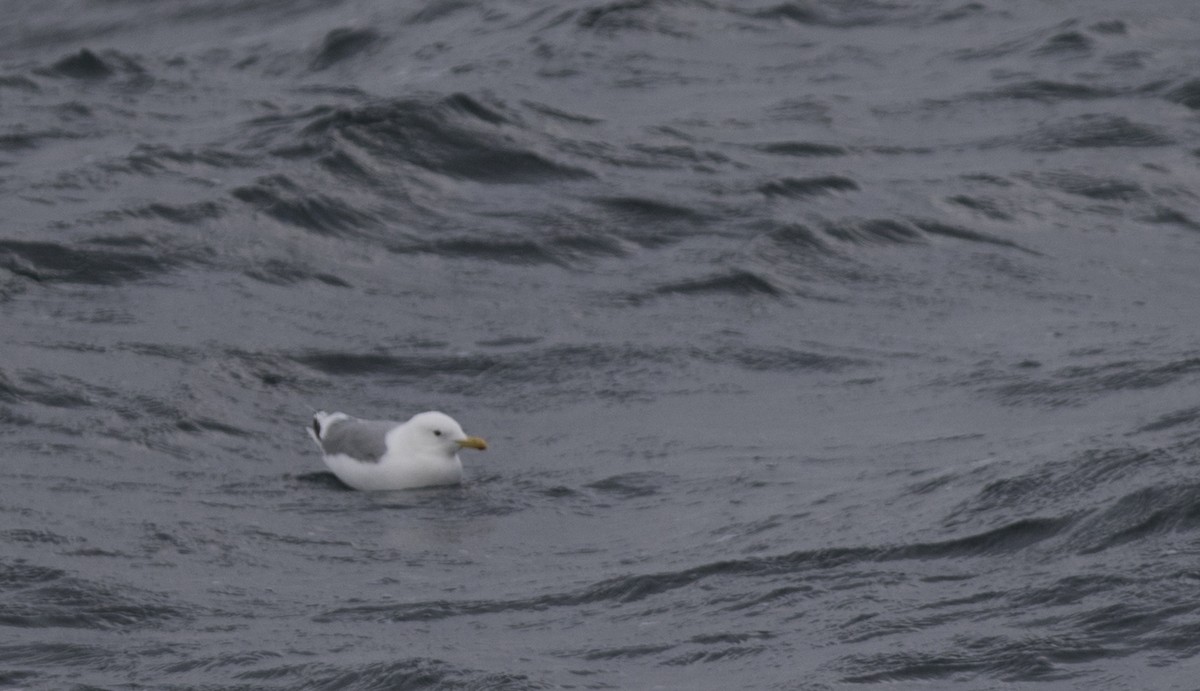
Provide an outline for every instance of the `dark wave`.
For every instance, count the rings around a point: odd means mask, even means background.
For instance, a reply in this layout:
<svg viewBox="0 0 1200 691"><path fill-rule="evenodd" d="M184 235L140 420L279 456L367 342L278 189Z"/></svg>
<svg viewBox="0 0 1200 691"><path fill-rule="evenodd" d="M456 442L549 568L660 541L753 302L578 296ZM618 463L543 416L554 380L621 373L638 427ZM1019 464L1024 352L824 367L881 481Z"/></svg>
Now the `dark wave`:
<svg viewBox="0 0 1200 691"><path fill-rule="evenodd" d="M1039 126L1030 134L1020 138L1022 147L1032 151L1055 151L1084 148L1134 147L1156 147L1171 145L1175 141L1155 126L1134 122L1122 116L1106 114L1088 114L1064 119Z"/></svg>
<svg viewBox="0 0 1200 691"><path fill-rule="evenodd" d="M590 200L602 214L607 223L605 230L611 237L646 248L655 248L667 246L693 236L702 228L710 225L716 220L713 215L698 209L663 200L636 196L607 196L594 198Z"/></svg>
<svg viewBox="0 0 1200 691"><path fill-rule="evenodd" d="M247 270L246 275L256 280L273 285L292 285L312 281L335 287L346 288L352 286L349 282L335 275L317 270L299 263L278 259L268 259Z"/></svg>
<svg viewBox="0 0 1200 691"><path fill-rule="evenodd" d="M712 362L730 362L750 371L786 372L815 371L831 372L870 365L870 360L845 356L823 354L784 346L770 347L739 346L733 347L716 348L703 356Z"/></svg>
<svg viewBox="0 0 1200 691"><path fill-rule="evenodd" d="M758 191L769 197L801 198L838 192L856 191L860 189L859 185L852 180L843 176L830 175L804 178L787 177L759 185Z"/></svg>
<svg viewBox="0 0 1200 691"><path fill-rule="evenodd" d="M1030 182L1038 186L1052 189L1087 198L1105 201L1129 201L1143 199L1148 196L1142 186L1134 182L1112 178L1103 178L1073 171L1052 171L1030 177Z"/></svg>
<svg viewBox="0 0 1200 691"><path fill-rule="evenodd" d="M1200 530L1200 486L1193 483L1184 483L1176 485L1147 487L1133 491L1122 496L1097 515L1089 517L1076 533L1085 553L1104 551L1127 543L1144 541L1151 537L1168 533Z"/></svg>
<svg viewBox="0 0 1200 691"><path fill-rule="evenodd" d="M1147 586L1179 575L1103 569L1076 574L1049 573L1024 579L1020 588L965 589L958 598L953 583L947 583L947 596L898 616L871 614L851 624L851 642L916 630L935 632L960 622L1022 617L1031 612L1037 627L1071 632L1067 637L1023 636L958 636L915 649L843 657L838 663L848 681L863 683L925 679L930 680L975 675L1011 680L1050 680L1086 675L1077 662L1137 654L1153 649L1167 655L1190 654L1199 647L1172 621L1191 618L1200 608L1188 599L1145 597ZM1200 531L1200 489L1192 482L1163 484L1110 495L1150 470L1170 467L1170 459L1159 452L1113 448L1062 461L1028 475L989 484L983 517L998 511L1023 512L1093 497L1095 507L1061 519L1014 522L1000 529L970 536L961 544L942 543L899 550L935 554L983 548L998 537L1006 550L1029 538L1028 547L1047 555L1065 551L1077 557L1112 550L1121 561L1124 545L1144 545L1172 534ZM1125 592L1131 596L1114 603L1112 593ZM962 576L969 583L979 576L969 571Z"/></svg>
<svg viewBox="0 0 1200 691"><path fill-rule="evenodd" d="M136 218L162 219L173 223L189 225L200 223L218 218L225 214L225 209L221 204L211 201L204 201L187 204L176 205L160 203L155 203L139 208L126 211L127 215Z"/></svg>
<svg viewBox="0 0 1200 691"><path fill-rule="evenodd" d="M1134 578L1104 572L1039 579L1033 577L1020 588L1006 592L994 591L976 597L941 601L922 618L869 622L867 635L939 626L946 623L975 621L980 617L1002 617L1007 612L1038 612L1034 620L1026 619L1003 635L967 634L931 639L918 648L851 656L839 660L846 683L951 680L959 682L974 675L1011 682L1051 682L1082 678L1088 674L1086 663L1124 658L1153 650L1167 658L1190 656L1197 650L1193 625L1187 623L1200 608L1192 604L1179 587L1165 585L1173 601L1163 602L1137 596L1114 603L1105 596L1115 591L1143 593L1161 586L1161 578L1175 578L1182 574L1170 573ZM1027 632L1029 623L1062 631L1065 635L1048 636Z"/></svg>
<svg viewBox="0 0 1200 691"><path fill-rule="evenodd" d="M6 400L10 402L31 402L54 408L85 408L93 406L97 400L102 400L110 395L111 391L102 387L88 384L72 377L56 377L31 373L26 374L20 378L19 383L9 378L0 369L0 400Z"/></svg>
<svg viewBox="0 0 1200 691"><path fill-rule="evenodd" d="M348 689L367 691L438 688L493 689L500 691L522 691L550 687L521 674L488 673L455 666L441 660L430 658L408 658L383 662L371 662L354 666L341 666L318 662L282 665L237 673L233 678L258 685L287 683L289 688L299 690L325 690Z"/></svg>
<svg viewBox="0 0 1200 691"><path fill-rule="evenodd" d="M27 130L0 134L0 151L9 152L18 152L36 149L48 143L64 140L80 139L82 135L78 133L59 128L51 128L31 131Z"/></svg>
<svg viewBox="0 0 1200 691"><path fill-rule="evenodd" d="M522 105L540 115L548 117L558 121L572 124L593 125L603 122L603 119L571 112L539 102L527 100L522 100Z"/></svg>
<svg viewBox="0 0 1200 691"><path fill-rule="evenodd" d="M567 245L569 241L560 244L558 249L552 243L521 239L485 239L455 238L415 244L393 248L397 252L418 252L450 257L458 257L522 265L553 264L563 264L568 252L555 251ZM602 254L608 253L603 245L596 245L592 248L600 249ZM579 243L572 249L587 248L587 244Z"/></svg>
<svg viewBox="0 0 1200 691"><path fill-rule="evenodd" d="M872 0L853 3L844 3L827 0L789 0L754 9L741 7L737 10L758 19L779 20L812 26L846 29L884 24L907 24L916 19L924 19L928 17L918 8L914 11L903 5Z"/></svg>
<svg viewBox="0 0 1200 691"><path fill-rule="evenodd" d="M659 295L669 295L722 294L738 296L749 296L760 295L770 297L781 297L786 293L769 279L754 272L743 270L734 270L712 276L661 285L654 288L653 293Z"/></svg>
<svg viewBox="0 0 1200 691"><path fill-rule="evenodd" d="M191 434L202 435L212 432L228 436L245 438L255 436L251 433L240 427L223 421L201 416L192 415L185 418L182 417L176 421L175 426L180 431Z"/></svg>
<svg viewBox="0 0 1200 691"><path fill-rule="evenodd" d="M624 237L599 231L583 232L556 230L540 237L530 233L506 237L499 233L479 237L468 235L428 240L414 240L403 242L387 242L388 250L398 254L424 254L516 265L549 265L568 266L594 258L627 256L632 244ZM671 236L660 228L655 232L642 228L628 230L630 236L645 235L653 237L646 244L665 244ZM528 224L534 226L548 222L534 217Z"/></svg>
<svg viewBox="0 0 1200 691"><path fill-rule="evenodd" d="M101 79L111 76L115 73L115 69L89 49L84 48L79 53L62 58L51 66L48 72L54 75L79 79Z"/></svg>
<svg viewBox="0 0 1200 691"><path fill-rule="evenodd" d="M700 650L682 653L666 659L664 664L672 666L686 666L696 664L709 664L726 660L734 660L769 653L770 649L767 645L737 645L715 646L705 643Z"/></svg>
<svg viewBox="0 0 1200 691"><path fill-rule="evenodd" d="M1001 208L996 201L989 199L960 194L948 197L946 201L970 210L990 219L1004 221L1013 221L1012 215Z"/></svg>
<svg viewBox="0 0 1200 691"><path fill-rule="evenodd" d="M665 644L648 644L644 645L634 645L600 649L587 650L576 654L583 660L609 660L632 659L649 656L656 656L664 652L674 649L675 645Z"/></svg>
<svg viewBox="0 0 1200 691"><path fill-rule="evenodd" d="M366 153L380 163L390 166L403 164L412 165L450 177L488 184L529 184L559 180L575 180L593 177L592 173L578 167L553 160L532 137L525 136L514 115L460 93L433 100L397 99L351 108L320 109L307 116L297 140L288 145L304 144L298 151L307 155L327 156L339 153L348 145Z"/></svg>
<svg viewBox="0 0 1200 691"><path fill-rule="evenodd" d="M18 276L39 283L74 283L104 285L114 285L147 279L172 270L181 264L179 260L162 252L149 249L145 252L119 251L97 248L78 248L51 242L0 239L0 266Z"/></svg>
<svg viewBox="0 0 1200 691"><path fill-rule="evenodd" d="M0 644L0 659L8 666L20 668L25 667L40 667L55 668L59 670L84 670L105 668L120 664L122 652L101 646L78 643L41 641L9 644ZM37 674L29 674L31 679ZM30 688L23 685L17 688Z"/></svg>
<svg viewBox="0 0 1200 691"><path fill-rule="evenodd" d="M315 352L292 355L293 361L328 376L370 376L380 381L403 383L442 393L474 391L485 379L490 390L503 388L526 393L552 387L558 397L631 395L644 389L644 377L653 372L660 376L679 369L689 356L687 350L655 347L584 345L556 345L511 352L491 350L462 355L438 352L416 354ZM524 405L555 405L550 399L540 397Z"/></svg>
<svg viewBox="0 0 1200 691"><path fill-rule="evenodd" d="M665 13L664 10L673 10L683 6L689 6L695 10L708 10L706 4L689 0L670 4L645 0L613 0L599 3L579 13L574 24L580 29L606 36L611 36L625 32L650 32L683 39L691 35L683 28L685 23Z"/></svg>
<svg viewBox="0 0 1200 691"><path fill-rule="evenodd" d="M1149 223L1174 225L1194 230L1200 230L1200 222L1180 210L1166 206L1156 206L1150 214L1142 218Z"/></svg>
<svg viewBox="0 0 1200 691"><path fill-rule="evenodd" d="M1015 37L956 50L952 53L957 60L995 60L1018 54L1026 54L1036 58L1049 58L1072 59L1086 57L1094 48L1095 40L1077 28L1075 20L1068 20L1049 27L1025 32ZM1102 30L1096 33L1107 33Z"/></svg>
<svg viewBox="0 0 1200 691"><path fill-rule="evenodd" d="M794 122L811 123L828 125L833 121L830 113L831 109L829 104L821 100L810 98L786 98L770 106L767 110L772 119L787 122Z"/></svg>
<svg viewBox="0 0 1200 691"><path fill-rule="evenodd" d="M168 623L190 619L191 613L167 603L165 598L146 592L120 589L112 586L75 577L58 570L5 562L0 564L0 624L24 629L67 628L102 630L122 630L161 626Z"/></svg>
<svg viewBox="0 0 1200 691"><path fill-rule="evenodd" d="M1100 35L1117 36L1125 36L1128 32L1128 26L1125 21L1120 20L1110 19L1095 22L1088 27L1089 30Z"/></svg>
<svg viewBox="0 0 1200 691"><path fill-rule="evenodd" d="M164 665L163 671L170 674L181 674L199 670L210 673L229 667L245 667L271 660L276 660L283 657L280 653L264 650L246 650L226 654L188 659L183 661Z"/></svg>
<svg viewBox="0 0 1200 691"><path fill-rule="evenodd" d="M761 237L770 243L771 247L770 256L777 256L781 254L788 256L798 255L805 256L814 256L828 253L830 249L825 239L819 234L808 226L800 223L787 223L783 224L769 223L759 223L754 226L761 232Z"/></svg>
<svg viewBox="0 0 1200 691"><path fill-rule="evenodd" d="M641 473L630 473L614 476L588 484L586 488L605 495L612 495L621 500L650 496L659 494L664 484L671 479L660 474L643 472Z"/></svg>
<svg viewBox="0 0 1200 691"><path fill-rule="evenodd" d="M1046 39L1032 51L1035 56L1059 56L1066 55L1072 57L1087 55L1094 49L1095 41L1083 32L1072 30L1055 34Z"/></svg>
<svg viewBox="0 0 1200 691"><path fill-rule="evenodd" d="M755 150L777 155L800 157L831 157L844 156L849 153L847 149L840 146L801 141L781 141L754 145Z"/></svg>
<svg viewBox="0 0 1200 691"><path fill-rule="evenodd" d="M914 225L926 234L945 237L972 242L998 246L1016 249L1029 254L1039 254L1012 241L1002 238L995 237L982 232L938 221L921 219L911 221Z"/></svg>
<svg viewBox="0 0 1200 691"><path fill-rule="evenodd" d="M1071 101L1085 101L1116 97L1124 92L1118 88L1048 80L1029 80L1010 84L987 91L978 93L976 97L983 100L1004 99L1029 100L1048 102Z"/></svg>
<svg viewBox="0 0 1200 691"><path fill-rule="evenodd" d="M377 32L369 28L358 28L342 27L331 30L327 33L310 63L310 69L317 71L326 69L338 63L367 54L382 40L382 36Z"/></svg>
<svg viewBox="0 0 1200 691"><path fill-rule="evenodd" d="M714 166L720 166L731 162L729 157L719 151L699 147L689 140L687 143L656 144L635 144L629 147L630 151L644 155L639 164L649 168L700 170L708 172L715 170ZM667 132L671 137L679 137L676 132Z"/></svg>
<svg viewBox="0 0 1200 691"><path fill-rule="evenodd" d="M0 89L10 89L28 92L36 92L41 89L35 81L23 76L0 76Z"/></svg>
<svg viewBox="0 0 1200 691"><path fill-rule="evenodd" d="M499 366L499 357L485 355L468 357L448 355L416 355L364 354L329 352L315 352L296 356L295 361L330 375L387 375L401 377L419 377L431 374L456 375L476 375Z"/></svg>
<svg viewBox="0 0 1200 691"><path fill-rule="evenodd" d="M477 378L486 377L490 387L522 383L529 385L552 382L564 385L570 381L588 381L595 378L615 384L623 381L632 387L651 370L663 374L684 370L690 360L726 365L750 371L834 371L870 364L864 359L826 354L779 346L652 347L624 344L620 345L556 345L513 351L487 351L468 354L427 353L419 354L324 352L308 352L290 355L291 361L330 376L370 376L389 381L431 386L441 390L470 390Z"/></svg>
<svg viewBox="0 0 1200 691"><path fill-rule="evenodd" d="M574 234L560 234L549 239L547 243L559 257L566 255L569 259L579 256L592 257L623 257L630 253L622 239L604 235Z"/></svg>
<svg viewBox="0 0 1200 691"><path fill-rule="evenodd" d="M126 171L147 175L155 175L167 170L179 169L190 171L195 168L220 170L252 167L256 162L255 157L244 153L229 151L213 146L207 146L195 148L177 148L160 144L138 144L126 158L124 162L106 165L109 169Z"/></svg>
<svg viewBox="0 0 1200 691"><path fill-rule="evenodd" d="M593 201L603 209L633 222L644 223L671 223L678 222L694 224L709 221L708 216L694 209L655 199L631 196L599 197Z"/></svg>
<svg viewBox="0 0 1200 691"><path fill-rule="evenodd" d="M1185 81L1169 89L1165 94L1165 98L1169 101L1186 107L1193 110L1200 110L1200 78Z"/></svg>
<svg viewBox="0 0 1200 691"><path fill-rule="evenodd" d="M0 684L11 687L18 688L33 688L33 681L41 675L33 671L21 670L0 670Z"/></svg>
<svg viewBox="0 0 1200 691"><path fill-rule="evenodd" d="M576 607L601 603L633 603L713 579L731 577L759 577L806 573L857 565L907 560L952 559L1016 553L1063 533L1074 522L1074 518L1021 519L993 530L945 541L878 548L846 548L795 552L783 555L718 561L678 571L613 577L573 591L514 600L460 601L445 600L411 603L355 606L332 609L316 616L315 621L431 621L454 617L517 611L539 611L554 607Z"/></svg>
<svg viewBox="0 0 1200 691"><path fill-rule="evenodd" d="M21 391L16 385L12 383L2 370L0 370L0 401L12 403L20 399L21 395Z"/></svg>
<svg viewBox="0 0 1200 691"><path fill-rule="evenodd" d="M48 583L64 578L67 574L59 569L34 565L22 561L12 562L6 560L0 562L0 591L20 590Z"/></svg>
<svg viewBox="0 0 1200 691"><path fill-rule="evenodd" d="M468 0L434 0L408 16L403 20L407 24L428 24L454 15L473 6Z"/></svg>
<svg viewBox="0 0 1200 691"><path fill-rule="evenodd" d="M1140 473L1169 465L1172 457L1164 452L1133 447L1093 449L1041 466L1027 472L983 483L972 497L964 501L947 515L946 522L956 525L970 523L979 518L1010 513L1049 510L1066 502L1101 494L1090 506L1120 501L1107 492L1108 488L1122 486ZM1095 523L1095 514L1080 515L1073 530L1070 551L1084 550L1113 537L1112 531Z"/></svg>
<svg viewBox="0 0 1200 691"><path fill-rule="evenodd" d="M1182 426L1200 428L1200 405L1160 415L1154 420L1139 427L1137 432L1154 432L1177 428Z"/></svg>
<svg viewBox="0 0 1200 691"><path fill-rule="evenodd" d="M84 47L79 52L63 57L49 66L34 72L48 77L109 86L125 92L141 92L154 85L154 77L144 68L141 58L115 50L105 50L98 53Z"/></svg>
<svg viewBox="0 0 1200 691"><path fill-rule="evenodd" d="M1161 388L1200 374L1200 358L1187 358L1164 362L1131 360L1112 362L1095 365L1063 367L1042 377L1019 377L1014 381L996 386L992 390L1004 403L1055 407L1079 405L1093 396L1125 391Z"/></svg>
<svg viewBox="0 0 1200 691"><path fill-rule="evenodd" d="M142 356L164 359L192 365L199 364L205 357L204 351L200 348L147 342L126 342L119 345L119 350L135 353Z"/></svg>
<svg viewBox="0 0 1200 691"><path fill-rule="evenodd" d="M909 224L905 222L886 219L848 219L842 221L825 223L823 230L827 235L837 240L858 245L883 244L907 244L923 241L921 234Z"/></svg>
<svg viewBox="0 0 1200 691"><path fill-rule="evenodd" d="M231 349L224 354L225 369L229 376L242 387L261 387L267 390L279 388L298 390L310 390L320 384L309 367L298 363L293 358L277 354Z"/></svg>
<svg viewBox="0 0 1200 691"><path fill-rule="evenodd" d="M8 542L16 543L35 544L58 545L70 543L71 539L61 535L45 530L15 529L0 531L0 538Z"/></svg>
<svg viewBox="0 0 1200 691"><path fill-rule="evenodd" d="M251 437L252 432L231 422L202 414L170 396L138 395L76 377L59 374L51 375L31 372L10 376L0 369L0 401L18 404L34 404L48 408L79 410L100 408L118 417L119 423L86 433L106 438L145 443L165 430L201 434L212 432L234 437ZM204 359L203 351L198 349L149 343L130 342L91 350L98 353L127 354L151 363L150 358L165 362L182 364L191 367ZM50 425L55 432L72 437L84 435L86 431ZM165 446L159 449L166 453L178 452ZM63 349L72 349L75 344L67 344Z"/></svg>
<svg viewBox="0 0 1200 691"><path fill-rule="evenodd" d="M587 649L570 653L574 657L584 660L618 660L657 657L667 666L684 666L714 662L725 659L735 659L769 652L769 647L755 641L767 641L777 638L774 634L763 630L745 633L724 633L695 635L678 643L634 645ZM675 651L674 655L666 657L662 654Z"/></svg>
<svg viewBox="0 0 1200 691"><path fill-rule="evenodd" d="M985 532L947 541L898 546L887 551L879 558L898 559L933 559L1002 554L1020 551L1060 535L1077 522L1077 517L1067 517L1021 519Z"/></svg>
<svg viewBox="0 0 1200 691"><path fill-rule="evenodd" d="M381 223L374 215L334 196L307 191L283 174L258 179L255 184L234 189L231 195L280 222L325 235L341 236L379 227Z"/></svg>
<svg viewBox="0 0 1200 691"><path fill-rule="evenodd" d="M1013 640L1002 637L972 636L939 650L890 653L865 656L851 656L842 662L844 669L854 670L843 677L843 682L855 684L871 684L905 682L928 682L938 680L960 680L979 675L1012 683L1065 681L1081 676L1081 672L1063 670L1059 664L1105 659L1115 656L1115 650L1089 644L1061 644L1043 639Z"/></svg>

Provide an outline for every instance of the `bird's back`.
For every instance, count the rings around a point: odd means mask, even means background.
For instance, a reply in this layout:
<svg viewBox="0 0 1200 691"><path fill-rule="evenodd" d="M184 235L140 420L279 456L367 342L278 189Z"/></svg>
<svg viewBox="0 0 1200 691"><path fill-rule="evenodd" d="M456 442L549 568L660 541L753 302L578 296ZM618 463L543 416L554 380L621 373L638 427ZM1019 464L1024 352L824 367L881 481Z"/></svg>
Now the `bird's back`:
<svg viewBox="0 0 1200 691"><path fill-rule="evenodd" d="M314 417L314 430L318 443L326 455L344 455L361 462L374 463L379 461L387 451L386 441L388 432L401 424L396 422L365 420L341 416L336 419L332 416Z"/></svg>

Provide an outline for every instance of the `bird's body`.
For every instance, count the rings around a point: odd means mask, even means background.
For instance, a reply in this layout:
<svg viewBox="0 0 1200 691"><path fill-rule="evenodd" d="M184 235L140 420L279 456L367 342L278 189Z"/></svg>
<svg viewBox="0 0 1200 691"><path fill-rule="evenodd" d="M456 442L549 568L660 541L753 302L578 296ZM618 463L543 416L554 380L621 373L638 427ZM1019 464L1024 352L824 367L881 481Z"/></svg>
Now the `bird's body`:
<svg viewBox="0 0 1200 691"><path fill-rule="evenodd" d="M460 448L487 449L486 442L479 438L467 436L455 420L440 412L419 413L406 422L361 420L342 413L327 413L323 411L314 414L310 434L322 450L326 466L346 485L359 490L394 490L460 483L462 476L462 465L457 453Z"/></svg>

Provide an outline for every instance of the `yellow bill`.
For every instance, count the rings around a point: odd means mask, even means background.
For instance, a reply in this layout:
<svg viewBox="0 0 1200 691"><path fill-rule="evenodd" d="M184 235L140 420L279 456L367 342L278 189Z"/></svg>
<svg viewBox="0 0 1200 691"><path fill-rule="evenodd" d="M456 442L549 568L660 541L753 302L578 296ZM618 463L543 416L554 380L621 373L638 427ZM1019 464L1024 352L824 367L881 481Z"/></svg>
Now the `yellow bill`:
<svg viewBox="0 0 1200 691"><path fill-rule="evenodd" d="M458 441L459 446L463 448L470 448L480 450L486 450L488 447L487 443L483 438L472 436Z"/></svg>

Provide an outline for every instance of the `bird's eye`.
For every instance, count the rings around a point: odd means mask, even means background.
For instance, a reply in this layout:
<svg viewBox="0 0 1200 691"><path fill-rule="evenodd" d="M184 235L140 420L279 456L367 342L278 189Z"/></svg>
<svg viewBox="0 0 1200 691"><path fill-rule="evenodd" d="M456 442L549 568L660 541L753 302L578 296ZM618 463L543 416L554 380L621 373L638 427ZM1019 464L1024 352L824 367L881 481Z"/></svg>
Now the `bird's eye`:
<svg viewBox="0 0 1200 691"><path fill-rule="evenodd" d="M442 435L442 431L440 430L434 430L433 432L435 435L440 437Z"/></svg>

